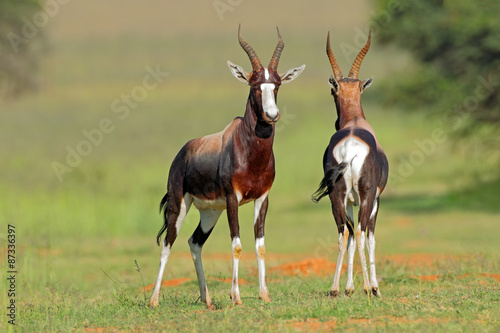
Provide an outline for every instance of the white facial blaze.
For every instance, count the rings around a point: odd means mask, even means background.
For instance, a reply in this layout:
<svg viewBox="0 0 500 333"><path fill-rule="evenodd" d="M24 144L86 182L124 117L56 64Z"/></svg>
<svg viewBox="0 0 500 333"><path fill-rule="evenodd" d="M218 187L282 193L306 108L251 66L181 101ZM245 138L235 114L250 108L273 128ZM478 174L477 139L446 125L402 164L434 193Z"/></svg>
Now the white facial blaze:
<svg viewBox="0 0 500 333"><path fill-rule="evenodd" d="M266 67L265 69L265 79L268 80L269 80L270 74L269 75L269 71Z"/></svg>
<svg viewBox="0 0 500 333"><path fill-rule="evenodd" d="M271 83L263 83L262 85L261 83L262 99L262 103L263 111L265 112L266 116L272 120L279 116L279 110L277 106L275 101L274 94L275 85Z"/></svg>

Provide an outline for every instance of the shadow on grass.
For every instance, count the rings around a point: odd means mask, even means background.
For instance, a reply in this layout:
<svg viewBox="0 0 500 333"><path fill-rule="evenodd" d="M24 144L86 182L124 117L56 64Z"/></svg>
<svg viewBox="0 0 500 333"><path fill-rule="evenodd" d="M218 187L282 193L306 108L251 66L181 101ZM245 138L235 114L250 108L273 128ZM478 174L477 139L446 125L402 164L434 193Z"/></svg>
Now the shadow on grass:
<svg viewBox="0 0 500 333"><path fill-rule="evenodd" d="M442 211L458 211L462 210L473 211L478 211L496 213L500 213L500 179L485 183L479 183L474 186L447 193L442 195L413 195L401 197L391 197L387 196L382 199L381 205L385 206L391 209L415 213L424 213Z"/></svg>

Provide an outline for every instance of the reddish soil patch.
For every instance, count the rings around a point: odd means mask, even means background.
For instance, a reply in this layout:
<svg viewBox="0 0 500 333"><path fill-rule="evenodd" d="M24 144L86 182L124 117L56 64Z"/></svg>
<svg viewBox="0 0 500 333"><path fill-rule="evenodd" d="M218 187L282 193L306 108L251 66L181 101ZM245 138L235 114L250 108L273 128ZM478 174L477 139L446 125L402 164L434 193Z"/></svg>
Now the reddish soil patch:
<svg viewBox="0 0 500 333"><path fill-rule="evenodd" d="M313 331L325 331L332 332L340 326L343 327L354 325L375 327L373 326L379 326L399 324L406 324L410 323L409 319L402 317L382 316L380 317L372 318L368 319L364 318L350 318L345 322L339 323L336 318L330 321L325 321L321 322L319 319L313 318L309 318L304 321L290 321L289 325L293 327L296 331L302 331L306 332ZM428 317L423 317L417 319L411 320L412 323L426 323L435 324L444 322L448 319Z"/></svg>
<svg viewBox="0 0 500 333"><path fill-rule="evenodd" d="M434 282L438 280L442 275L418 275L420 276L413 275L408 276L411 278L420 279L421 281L428 282Z"/></svg>
<svg viewBox="0 0 500 333"><path fill-rule="evenodd" d="M310 254L294 253L275 253L267 252L265 256L266 261L275 261L294 260L298 260L305 257L310 256ZM216 260L231 261L232 257L231 250L226 253L203 253L203 260ZM256 257L255 252L251 251L246 251L244 247L241 254L240 261L256 261ZM192 255L188 252L181 252L179 253L175 253L175 258L184 258L192 260Z"/></svg>
<svg viewBox="0 0 500 333"><path fill-rule="evenodd" d="M184 283L188 282L192 280L191 278L175 278L177 279L165 280L167 281L162 281L162 286L169 287L173 287L178 286ZM143 288L144 291L148 291L153 289L155 285L155 283L148 285Z"/></svg>
<svg viewBox="0 0 500 333"><path fill-rule="evenodd" d="M489 277L494 279L498 282L500 282L500 274L482 273L484 274L481 274L481 276Z"/></svg>
<svg viewBox="0 0 500 333"><path fill-rule="evenodd" d="M335 319L330 321L326 321L322 322L317 319L313 318L309 319L304 320L306 321L295 321L290 324L295 330L300 331L310 332L311 331L332 331L336 329L337 327L337 320Z"/></svg>
<svg viewBox="0 0 500 333"><path fill-rule="evenodd" d="M217 281L222 282L228 283L232 283L232 278L216 278ZM246 280L241 278L238 278L238 284L241 285L245 285L251 283Z"/></svg>
<svg viewBox="0 0 500 333"><path fill-rule="evenodd" d="M322 259L309 258L304 260L296 262L286 263L276 267L271 268L269 272L278 272L283 275L290 275L294 276L300 274L307 276L313 274L321 276L330 275L335 271L336 264L326 260ZM346 269L346 265L343 265L342 270L343 271Z"/></svg>

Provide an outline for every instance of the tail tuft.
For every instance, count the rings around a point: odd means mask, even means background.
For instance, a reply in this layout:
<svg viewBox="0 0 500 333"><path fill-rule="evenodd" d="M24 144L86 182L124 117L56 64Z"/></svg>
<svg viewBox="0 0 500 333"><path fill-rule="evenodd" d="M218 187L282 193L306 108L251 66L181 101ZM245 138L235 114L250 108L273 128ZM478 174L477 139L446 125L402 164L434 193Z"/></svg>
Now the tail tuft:
<svg viewBox="0 0 500 333"><path fill-rule="evenodd" d="M163 210L163 215L164 223L157 235L157 244L160 245L160 242L162 234L166 231L168 226L167 219L167 214L168 196L168 192L162 199L160 203L160 208L159 206L160 214L161 214Z"/></svg>
<svg viewBox="0 0 500 333"><path fill-rule="evenodd" d="M327 171L326 175L322 180L317 191L313 193L312 198L312 202L318 203L322 198L326 196L333 191L335 184L345 171L347 164L346 162L342 162L331 169Z"/></svg>

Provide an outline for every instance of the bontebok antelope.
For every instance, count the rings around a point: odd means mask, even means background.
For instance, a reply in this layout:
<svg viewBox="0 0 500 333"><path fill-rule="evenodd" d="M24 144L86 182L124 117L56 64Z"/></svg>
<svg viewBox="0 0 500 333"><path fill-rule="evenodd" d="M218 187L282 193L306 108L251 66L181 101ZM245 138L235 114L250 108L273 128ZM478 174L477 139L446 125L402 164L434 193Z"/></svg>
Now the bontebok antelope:
<svg viewBox="0 0 500 333"><path fill-rule="evenodd" d="M259 297L265 301L271 301L265 278L265 262L264 227L268 204L268 195L275 176L275 164L273 152L273 143L276 123L280 117L276 99L280 84L292 81L303 71L305 65L294 68L281 75L277 73L278 64L284 45L278 30L278 44L267 68L263 67L255 51L242 37L239 28L238 35L240 44L249 57L253 70L248 74L239 66L227 61L229 69L236 78L250 86L250 92L246 105L246 110L243 118L237 117L221 132L189 141L178 153L171 166L168 179L168 191L159 204L164 216L164 223L157 236L158 244L165 231L166 235L162 243L160 266L150 306L157 306L162 277L173 244L192 203L200 211L200 221L195 231L188 241L197 275L202 302L206 303L209 308L213 307L207 288L201 257L202 248L221 214L226 208L229 225L233 260L232 285L230 295L233 304L241 304L238 282L238 265L242 249L239 234L238 206L253 201L255 205L254 212L255 249L257 256L259 279Z"/></svg>
<svg viewBox="0 0 500 333"><path fill-rule="evenodd" d="M362 61L369 49L371 37L371 31L367 42L356 58L350 70L348 77L344 77L331 49L329 32L327 39L327 54L333 70L334 75L329 77L329 81L336 106L337 118L335 125L337 131L332 137L323 157L324 176L319 188L313 195L313 200L317 202L326 195L330 197L333 215L336 222L339 234L339 253L332 287L329 294L334 297L339 295L339 283L343 258L347 248L348 257L347 280L345 294L349 295L354 291L353 272L353 260L357 241L363 275L364 289L367 293L371 292L376 296L380 295L376 274L375 261L375 238L374 234L379 205L379 196L382 192L387 182L388 174L388 161L376 138L372 128L365 118L361 103L361 93L372 84L373 78L362 81L358 80L358 74ZM353 208L359 204L358 223L354 238ZM370 269L370 277L368 277L365 255L365 239L366 235Z"/></svg>

